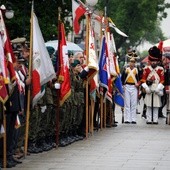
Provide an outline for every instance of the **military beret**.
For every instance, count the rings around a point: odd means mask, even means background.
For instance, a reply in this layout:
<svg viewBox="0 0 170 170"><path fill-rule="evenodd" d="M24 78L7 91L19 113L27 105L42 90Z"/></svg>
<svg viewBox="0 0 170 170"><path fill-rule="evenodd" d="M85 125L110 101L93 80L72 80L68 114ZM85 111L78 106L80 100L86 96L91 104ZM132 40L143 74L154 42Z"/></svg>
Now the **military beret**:
<svg viewBox="0 0 170 170"><path fill-rule="evenodd" d="M72 68L73 67L76 67L79 63L80 65L80 61L75 59L73 63L71 63Z"/></svg>
<svg viewBox="0 0 170 170"><path fill-rule="evenodd" d="M49 46L46 47L48 52L50 56L55 52L55 49L53 47Z"/></svg>
<svg viewBox="0 0 170 170"><path fill-rule="evenodd" d="M72 57L74 55L73 52L69 52L68 55L69 59L71 55Z"/></svg>

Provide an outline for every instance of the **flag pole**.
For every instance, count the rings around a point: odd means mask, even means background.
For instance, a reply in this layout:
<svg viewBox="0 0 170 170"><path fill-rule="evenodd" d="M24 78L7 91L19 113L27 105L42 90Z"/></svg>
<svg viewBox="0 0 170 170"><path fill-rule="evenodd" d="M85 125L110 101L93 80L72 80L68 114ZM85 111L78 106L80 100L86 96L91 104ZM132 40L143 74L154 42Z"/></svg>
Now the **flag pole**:
<svg viewBox="0 0 170 170"><path fill-rule="evenodd" d="M103 127L103 96L104 95L100 94L100 127L101 131ZM101 41L102 43L102 38L104 34L103 25L102 21L101 24ZM103 14L102 13L102 15L103 15Z"/></svg>
<svg viewBox="0 0 170 170"><path fill-rule="evenodd" d="M95 103L93 99L91 99L91 117L90 121L91 119L90 130L92 136L93 134L94 123L93 125L94 117L93 119L94 116L94 109Z"/></svg>
<svg viewBox="0 0 170 170"><path fill-rule="evenodd" d="M30 110L30 101L31 91L31 87L32 86L28 85L27 103L26 119L26 123L25 136L24 152L24 156L28 155L27 154L28 144L28 138L29 126ZM33 13L34 1L32 1L31 19L31 23L30 38L30 48L29 63L29 78L31 78L32 70L32 59L33 51L32 53L33 48L32 50L33 44Z"/></svg>
<svg viewBox="0 0 170 170"><path fill-rule="evenodd" d="M5 108L4 104L2 105L3 119L4 132L3 139L3 167L6 168L7 164L7 157L6 148L7 150L6 143L6 116L4 110L4 106Z"/></svg>
<svg viewBox="0 0 170 170"><path fill-rule="evenodd" d="M88 113L89 117L89 123L88 121L89 125L89 131L92 136L93 132L93 123L92 125L93 117L93 102L92 104L93 100L94 99L91 99L89 105L89 110L88 108L89 112L89 115ZM91 23L91 19L88 18L88 57L89 55L89 38L91 35L90 36L91 26L92 28ZM88 63L87 64L88 66Z"/></svg>
<svg viewBox="0 0 170 170"><path fill-rule="evenodd" d="M59 105L60 105L59 101L60 89L56 89L57 96L56 107L56 142L57 148L59 145ZM61 31L60 33L61 30L60 29L61 15L61 9L62 8L58 7L58 42L59 40L58 46L59 46L61 35ZM58 52L59 54L59 51Z"/></svg>
<svg viewBox="0 0 170 170"><path fill-rule="evenodd" d="M88 87L88 79L86 82L86 96L85 94L86 100L86 104L85 102L86 106L86 128L85 135L86 133L86 138L88 137L89 123L89 109L88 105L89 105L88 99L89 97L88 90L89 92ZM89 62L88 60L89 50L89 20L90 22L89 18L89 14L86 14L86 65L88 65L88 61Z"/></svg>

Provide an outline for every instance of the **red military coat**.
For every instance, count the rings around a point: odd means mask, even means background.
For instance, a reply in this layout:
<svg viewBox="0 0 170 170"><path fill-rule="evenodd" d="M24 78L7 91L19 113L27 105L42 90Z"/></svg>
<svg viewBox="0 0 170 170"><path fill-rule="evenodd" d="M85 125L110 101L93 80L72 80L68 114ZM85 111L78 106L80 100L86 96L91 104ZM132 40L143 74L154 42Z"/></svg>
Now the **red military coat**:
<svg viewBox="0 0 170 170"><path fill-rule="evenodd" d="M163 84L164 82L164 71L163 67L159 66L155 67L157 68L153 68L150 66L146 66L144 69L141 81L142 83L146 83L147 81L151 81L153 82L152 85L149 86L150 90L152 91L154 96L153 95L154 100L153 103L153 107L161 107L162 103L161 102L161 96L160 96L156 93L154 93L154 92L158 86L159 83ZM146 93L145 99L145 101L144 99L146 105L150 107L152 106L152 97L151 93L147 94Z"/></svg>

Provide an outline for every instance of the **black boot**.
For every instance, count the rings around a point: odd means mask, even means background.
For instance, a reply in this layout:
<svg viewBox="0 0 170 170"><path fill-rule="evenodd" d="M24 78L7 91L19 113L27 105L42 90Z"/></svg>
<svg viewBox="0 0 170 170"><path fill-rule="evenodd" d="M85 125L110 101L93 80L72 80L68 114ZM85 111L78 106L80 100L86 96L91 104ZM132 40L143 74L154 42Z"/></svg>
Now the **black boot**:
<svg viewBox="0 0 170 170"><path fill-rule="evenodd" d="M161 118L167 118L163 115L162 111L163 107L160 107L158 110L158 117Z"/></svg>
<svg viewBox="0 0 170 170"><path fill-rule="evenodd" d="M66 139L66 135L65 134L61 134L59 138L59 147L64 147L68 145L68 141Z"/></svg>
<svg viewBox="0 0 170 170"><path fill-rule="evenodd" d="M52 148L56 148L57 146L52 136L50 136L46 138L46 143L52 147Z"/></svg>
<svg viewBox="0 0 170 170"><path fill-rule="evenodd" d="M39 148L36 147L36 143L31 141L29 141L28 150L28 152L36 154L42 152L43 150Z"/></svg>
<svg viewBox="0 0 170 170"><path fill-rule="evenodd" d="M46 139L43 139L39 140L39 141L36 145L36 146L44 151L48 151L52 149L52 146L48 145L45 140Z"/></svg>
<svg viewBox="0 0 170 170"><path fill-rule="evenodd" d="M146 108L147 110L146 104L144 104L143 109L142 118L146 119Z"/></svg>

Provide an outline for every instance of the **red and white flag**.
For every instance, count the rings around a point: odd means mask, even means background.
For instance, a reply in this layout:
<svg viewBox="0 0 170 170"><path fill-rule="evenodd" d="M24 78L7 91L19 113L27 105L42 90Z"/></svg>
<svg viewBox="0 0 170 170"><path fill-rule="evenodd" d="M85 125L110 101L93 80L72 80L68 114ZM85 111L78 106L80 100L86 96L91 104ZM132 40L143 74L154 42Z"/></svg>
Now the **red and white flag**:
<svg viewBox="0 0 170 170"><path fill-rule="evenodd" d="M4 78L1 71L0 72L0 100L3 104L7 101L8 97L8 93L4 82Z"/></svg>
<svg viewBox="0 0 170 170"><path fill-rule="evenodd" d="M61 84L60 91L60 106L64 103L66 99L70 96L71 92L71 83L69 71L69 66L68 53L66 41L65 37L65 33L64 24L59 21L59 39L58 37L59 43L58 48L59 64L58 75L58 79Z"/></svg>
<svg viewBox="0 0 170 170"><path fill-rule="evenodd" d="M99 69L98 62L98 55L97 57L95 42L94 31L92 27L90 21L89 24L89 47L88 64L89 71L88 73L88 77L87 77L90 82L90 95L95 101L96 91L99 87L99 81L98 76L97 74Z"/></svg>
<svg viewBox="0 0 170 170"><path fill-rule="evenodd" d="M7 69L7 61L4 53L4 49L2 40L2 36L0 34L0 72L1 72L4 79L4 81L6 84L10 81L9 80Z"/></svg>
<svg viewBox="0 0 170 170"><path fill-rule="evenodd" d="M12 48L9 37L8 36L7 32L3 18L2 11L0 11L0 100L3 104L4 103L7 101L8 97L8 92L11 93L10 89L11 90L13 89L9 88L8 89L7 91L7 87L10 87L10 84L14 82L16 79L15 71L13 65L14 61L15 63L15 58L13 53ZM8 86L5 85L8 84Z"/></svg>
<svg viewBox="0 0 170 170"><path fill-rule="evenodd" d="M53 65L48 52L46 48L44 40L38 23L38 20L35 14L32 12L33 21L32 25L33 29L33 47L32 72L32 89L33 107L37 102L43 95L44 89L42 93L42 86L56 77L56 76Z"/></svg>
<svg viewBox="0 0 170 170"><path fill-rule="evenodd" d="M72 0L72 8L73 22L73 27L75 34L78 34L80 30L80 27L79 20L81 17L82 16L85 14L86 10L81 4L79 4L74 0Z"/></svg>
<svg viewBox="0 0 170 170"><path fill-rule="evenodd" d="M15 81L16 77L15 75L15 71L13 65L13 64L16 60L14 56L10 40L7 32L3 18L2 11L0 11L0 27L1 25L0 32L1 36L2 44L4 51L4 55L6 56L6 60L7 64L4 63L4 69L2 66L3 75L5 80L5 84L9 84L11 82ZM7 71L5 67L7 66Z"/></svg>
<svg viewBox="0 0 170 170"><path fill-rule="evenodd" d="M107 37L108 51L109 64L110 74L112 76L117 76L115 65L114 59L116 51L115 52L115 48L116 50L114 42L113 34L110 34L110 32L107 32Z"/></svg>
<svg viewBox="0 0 170 170"><path fill-rule="evenodd" d="M107 76L108 80L108 89L106 94L106 98L111 102L112 102L112 91L113 89L111 75L110 70L111 64L110 66L109 52L108 46L109 46L108 40L107 37L107 33L109 32L106 32L106 62L107 68L106 66L107 72L108 78Z"/></svg>
<svg viewBox="0 0 170 170"><path fill-rule="evenodd" d="M95 42L94 31L91 25L91 23L89 23L89 49L88 64L89 71L88 74L88 79L89 79L93 78L98 71L99 69L98 62L98 58L96 52Z"/></svg>

